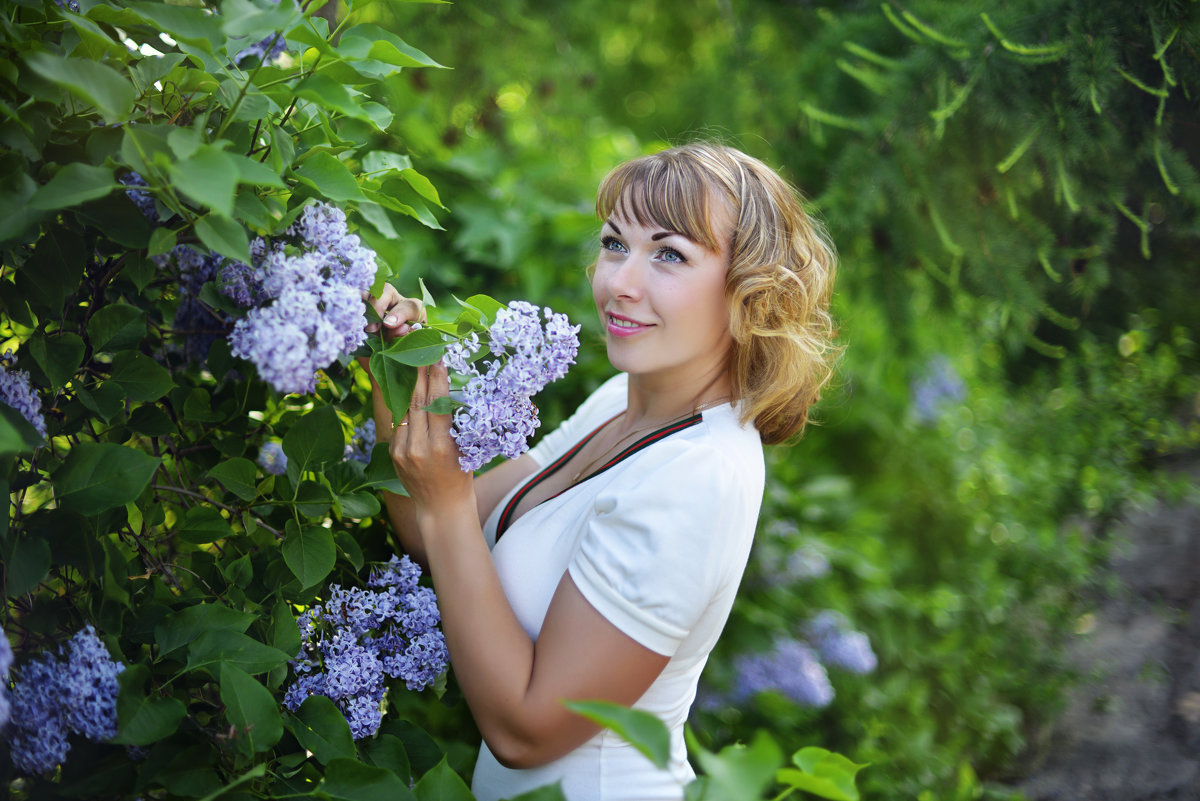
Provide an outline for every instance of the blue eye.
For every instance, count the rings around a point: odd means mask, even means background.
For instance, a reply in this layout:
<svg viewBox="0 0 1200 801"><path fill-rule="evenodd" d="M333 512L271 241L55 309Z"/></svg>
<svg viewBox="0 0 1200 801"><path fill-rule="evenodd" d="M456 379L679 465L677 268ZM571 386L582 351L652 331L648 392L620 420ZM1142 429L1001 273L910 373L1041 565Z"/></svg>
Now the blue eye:
<svg viewBox="0 0 1200 801"><path fill-rule="evenodd" d="M610 235L602 237L601 244L602 249L617 252L621 252L625 250L624 245L616 238Z"/></svg>
<svg viewBox="0 0 1200 801"><path fill-rule="evenodd" d="M687 259L678 251L672 248L666 247L661 249L658 253L659 258L664 261L672 263L686 263Z"/></svg>

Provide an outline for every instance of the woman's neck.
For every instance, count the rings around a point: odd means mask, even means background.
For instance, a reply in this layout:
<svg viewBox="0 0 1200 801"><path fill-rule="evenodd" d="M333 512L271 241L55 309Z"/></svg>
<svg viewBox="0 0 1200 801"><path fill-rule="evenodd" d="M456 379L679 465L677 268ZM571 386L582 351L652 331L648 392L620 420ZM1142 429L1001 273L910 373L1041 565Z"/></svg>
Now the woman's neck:
<svg viewBox="0 0 1200 801"><path fill-rule="evenodd" d="M664 424L709 407L731 400L732 384L728 371L723 368L713 373L698 375L687 381L680 381L659 376L629 375L627 409L619 423L619 429L624 431L654 423Z"/></svg>

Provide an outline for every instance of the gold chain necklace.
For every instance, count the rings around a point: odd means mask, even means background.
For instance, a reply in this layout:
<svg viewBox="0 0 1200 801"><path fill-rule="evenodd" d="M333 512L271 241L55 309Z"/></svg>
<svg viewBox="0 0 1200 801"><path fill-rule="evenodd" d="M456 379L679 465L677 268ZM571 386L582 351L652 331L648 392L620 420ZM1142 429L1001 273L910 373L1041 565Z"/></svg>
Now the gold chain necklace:
<svg viewBox="0 0 1200 801"><path fill-rule="evenodd" d="M695 415L709 408L728 402L729 397L723 397L718 399L701 404L686 413L662 422L656 422L638 427L627 433L603 451L599 457L595 458L574 474L570 481L570 485L577 483L582 475L589 474L597 466L609 460L610 454L619 453L623 445L637 435L652 429L668 427L674 423ZM604 423L601 428L605 428L618 418L625 416L625 410Z"/></svg>

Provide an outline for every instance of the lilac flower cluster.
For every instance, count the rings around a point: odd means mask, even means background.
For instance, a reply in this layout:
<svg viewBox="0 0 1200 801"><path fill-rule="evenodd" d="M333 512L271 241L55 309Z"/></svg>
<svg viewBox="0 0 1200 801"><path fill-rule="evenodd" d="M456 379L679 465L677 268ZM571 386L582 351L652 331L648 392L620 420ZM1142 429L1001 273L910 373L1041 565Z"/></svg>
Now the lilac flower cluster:
<svg viewBox="0 0 1200 801"><path fill-rule="evenodd" d="M807 623L805 630L806 636L816 647L823 662L831 666L841 668L860 675L864 675L874 671L877 666L877 658L872 649L868 636L864 633L851 629L844 616L834 610L826 610L819 613Z"/></svg>
<svg viewBox="0 0 1200 801"><path fill-rule="evenodd" d="M810 535L803 535L794 521L782 518L772 518L764 527L765 537L755 543L755 558L766 581L771 585L784 586L799 582L807 582L822 578L830 572L831 564L823 543L817 538Z"/></svg>
<svg viewBox="0 0 1200 801"><path fill-rule="evenodd" d="M455 411L452 433L460 451L460 467L467 472L474 472L499 454L514 459L528 450L528 440L540 423L531 397L552 381L564 376L578 352L578 326L572 326L565 315L521 301L514 301L498 312L487 333L489 350L494 359L481 361L484 367L482 373L471 359L482 347L476 334L447 347L444 360L449 369L468 378L460 397L464 405Z"/></svg>
<svg viewBox="0 0 1200 801"><path fill-rule="evenodd" d="M200 361L206 358L213 343L227 332L231 319L222 312L213 309L200 300L201 290L206 282L216 279L223 257L213 254L206 254L188 245L178 245L169 253L154 257L154 261L160 269L169 268L174 270L178 278L179 296L172 328L176 334L183 334L183 351L188 361Z"/></svg>
<svg viewBox="0 0 1200 801"><path fill-rule="evenodd" d="M774 690L803 706L824 707L832 701L835 694L826 667L840 668L860 675L872 672L877 666L877 660L866 634L851 629L844 616L834 610L825 610L813 617L804 627L804 639L778 638L768 652L743 654L734 659L736 679L730 699L737 704L760 692Z"/></svg>
<svg viewBox="0 0 1200 801"><path fill-rule="evenodd" d="M369 463L372 450L376 442L376 428L374 419L368 419L365 423L356 427L350 443L345 446L344 456L346 460L356 461L365 464Z"/></svg>
<svg viewBox="0 0 1200 801"><path fill-rule="evenodd" d="M7 636L0 630L0 731L2 731L9 720L11 712L11 705L8 690L8 677L13 661L13 653Z"/></svg>
<svg viewBox="0 0 1200 801"><path fill-rule="evenodd" d="M59 658L48 652L22 666L12 692L9 731L11 757L15 768L26 775L36 775L49 771L65 760L69 747L68 734L74 732L94 741L109 740L117 734L116 700L119 689L117 676L125 666L114 661L91 625L87 625L70 640L65 651L59 648Z"/></svg>
<svg viewBox="0 0 1200 801"><path fill-rule="evenodd" d="M924 424L931 424L941 417L947 407L962 401L966 395L965 383L945 356L936 356L926 367L922 374L912 381L910 388L912 408L917 421Z"/></svg>
<svg viewBox="0 0 1200 801"><path fill-rule="evenodd" d="M125 191L127 197L151 223L157 223L161 221L153 196L147 190L137 188L149 186L142 175L136 172L131 172L119 178L120 183L128 187Z"/></svg>
<svg viewBox="0 0 1200 801"><path fill-rule="evenodd" d="M257 462L260 467L267 473L273 475L281 475L285 473L287 468L287 456L283 451L280 442L266 442L260 447Z"/></svg>
<svg viewBox="0 0 1200 801"><path fill-rule="evenodd" d="M418 584L421 569L407 557L394 557L379 570L373 570L367 583L369 590L331 585L327 601L304 612L298 621L302 637L301 653L291 663L297 678L285 693L283 705L293 712L311 695L323 695L331 699L345 715L355 740L374 734L380 726L387 679L402 679L409 690L429 688L448 666L448 653L439 626L440 616L433 591Z"/></svg>
<svg viewBox="0 0 1200 801"><path fill-rule="evenodd" d="M834 692L828 674L812 647L799 640L782 638L775 641L771 650L763 653L742 654L734 660L737 678L732 697L734 702L741 702L760 692L774 690L804 706L825 707L833 700Z"/></svg>
<svg viewBox="0 0 1200 801"><path fill-rule="evenodd" d="M264 65L273 62L286 50L286 42L282 33L274 33L238 52L233 58L233 64L240 66L242 61L251 58L259 58Z"/></svg>
<svg viewBox="0 0 1200 801"><path fill-rule="evenodd" d="M235 325L229 338L232 354L255 363L261 377L281 393L303 393L315 390L317 372L341 356L353 352L365 339L365 307L360 296L373 282L376 268L374 252L362 245L358 236L347 232L345 213L328 203L307 206L294 224L277 240L256 239L251 246L252 265L228 261L220 271L221 292L249 311Z"/></svg>
<svg viewBox="0 0 1200 801"><path fill-rule="evenodd" d="M44 438L48 435L41 409L41 399L33 388L28 371L14 369L17 361L10 349L0 359L0 402L18 411L38 432Z"/></svg>

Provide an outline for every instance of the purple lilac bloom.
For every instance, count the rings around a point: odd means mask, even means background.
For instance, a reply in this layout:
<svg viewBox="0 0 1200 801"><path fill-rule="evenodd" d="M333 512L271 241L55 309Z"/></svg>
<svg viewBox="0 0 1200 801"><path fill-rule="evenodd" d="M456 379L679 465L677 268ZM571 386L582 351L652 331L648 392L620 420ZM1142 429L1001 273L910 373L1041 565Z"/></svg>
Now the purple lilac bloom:
<svg viewBox="0 0 1200 801"><path fill-rule="evenodd" d="M260 446L257 463L266 473L273 475L281 475L285 473L287 468L287 456L283 451L280 442L267 442Z"/></svg>
<svg viewBox="0 0 1200 801"><path fill-rule="evenodd" d="M131 172L119 178L120 183L130 188L125 190L126 196L151 223L157 223L161 221L153 196L147 190L135 188L149 186L144 178L137 172Z"/></svg>
<svg viewBox="0 0 1200 801"><path fill-rule="evenodd" d="M834 610L824 610L809 621L805 628L806 635L819 651L822 661L831 666L842 668L854 673L862 675L872 672L877 666L877 658L872 649L868 636L864 633L851 629L844 616Z"/></svg>
<svg viewBox="0 0 1200 801"><path fill-rule="evenodd" d="M44 438L48 435L41 409L41 400L33 388L28 371L14 370L16 360L11 351L5 351L0 364L0 401L18 411L38 432Z"/></svg>
<svg viewBox="0 0 1200 801"><path fill-rule="evenodd" d="M177 245L170 253L154 257L153 261L160 269L173 268L178 279L179 297L172 327L175 333L184 336L183 352L187 361L201 361L206 358L213 343L225 335L229 328L230 318L222 312L214 310L200 300L200 294L205 283L216 279L224 258L215 254L207 254L187 245Z"/></svg>
<svg viewBox="0 0 1200 801"><path fill-rule="evenodd" d="M72 731L96 741L111 739L117 732L116 700L119 688L116 677L125 667L114 661L92 627L88 624L71 639L65 652L60 648L60 659L48 652L25 664L18 672L11 697L10 747L13 764L21 772L28 775L37 775L53 769L65 759L69 748L68 733Z"/></svg>
<svg viewBox="0 0 1200 801"><path fill-rule="evenodd" d="M736 683L733 693L733 701L741 702L760 692L775 690L803 706L825 707L833 700L834 692L826 671L809 645L798 640L780 639L775 642L772 650L764 653L743 654L735 659Z"/></svg>
<svg viewBox="0 0 1200 801"><path fill-rule="evenodd" d="M460 467L467 472L473 472L499 455L515 459L528 449L528 440L540 423L531 396L542 390L549 382L562 377L578 352L578 326L571 326L566 316L546 308L541 310L525 301L514 301L499 311L488 330L488 350L496 359L482 361L483 371L470 361L481 345L475 335L447 348L445 362L449 368L468 378L459 398L465 404L455 411L452 434L460 450Z"/></svg>
<svg viewBox="0 0 1200 801"><path fill-rule="evenodd" d="M341 356L352 352L365 341L366 310L361 298L375 278L375 253L362 245L358 237L348 232L343 211L325 203L305 207L298 218L275 243L258 238L251 246L252 266L231 261L222 267L219 280L222 293L250 311L236 323L230 337L231 352L256 364L261 377L281 393L310 393L316 388L316 373Z"/></svg>
<svg viewBox="0 0 1200 801"><path fill-rule="evenodd" d="M302 636L301 651L291 663L297 679L286 691L282 704L293 712L310 695L319 694L330 698L345 716L355 740L374 734L380 726L387 679L402 679L411 691L431 686L447 667L449 658L441 631L437 627L441 620L433 590L419 586L420 570L407 555L372 569L367 590L331 585L327 601L307 609L297 621Z"/></svg>
<svg viewBox="0 0 1200 801"><path fill-rule="evenodd" d="M962 401L966 395L966 385L946 356L938 356L931 360L921 375L913 381L910 388L912 408L917 420L926 425L937 421L949 406Z"/></svg>
<svg viewBox="0 0 1200 801"><path fill-rule="evenodd" d="M349 444L345 446L344 459L359 462L365 464L369 463L372 450L375 444L376 436L375 420L370 419L356 428Z"/></svg>
<svg viewBox="0 0 1200 801"><path fill-rule="evenodd" d="M238 52L233 58L233 63L240 66L243 60L256 57L264 64L273 62L286 50L286 42L282 33L273 33L252 45Z"/></svg>
<svg viewBox="0 0 1200 801"><path fill-rule="evenodd" d="M114 661L92 626L88 624L69 641L66 661L63 666L61 682L65 717L68 727L94 741L111 739L117 732L116 700L119 689L117 676L125 666Z"/></svg>
<svg viewBox="0 0 1200 801"><path fill-rule="evenodd" d="M2 731L10 718L11 707L8 690L8 675L13 662L13 653L7 637L0 630L0 731Z"/></svg>

